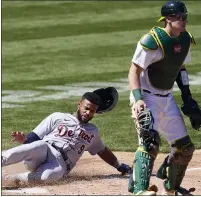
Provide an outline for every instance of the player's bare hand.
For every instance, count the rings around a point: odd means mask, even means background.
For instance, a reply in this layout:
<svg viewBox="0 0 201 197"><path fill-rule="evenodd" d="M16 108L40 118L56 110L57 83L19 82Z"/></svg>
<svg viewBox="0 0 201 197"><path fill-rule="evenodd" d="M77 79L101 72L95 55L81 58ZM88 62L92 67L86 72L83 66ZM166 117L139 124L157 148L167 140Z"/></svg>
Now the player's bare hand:
<svg viewBox="0 0 201 197"><path fill-rule="evenodd" d="M145 108L146 110L146 105L144 101L142 100L138 100L137 102L133 104L132 109L132 117L136 119L137 119L138 114L144 110Z"/></svg>
<svg viewBox="0 0 201 197"><path fill-rule="evenodd" d="M25 136L23 132L19 131L13 131L11 135L12 137L12 141L15 141L20 143L24 143L25 139Z"/></svg>

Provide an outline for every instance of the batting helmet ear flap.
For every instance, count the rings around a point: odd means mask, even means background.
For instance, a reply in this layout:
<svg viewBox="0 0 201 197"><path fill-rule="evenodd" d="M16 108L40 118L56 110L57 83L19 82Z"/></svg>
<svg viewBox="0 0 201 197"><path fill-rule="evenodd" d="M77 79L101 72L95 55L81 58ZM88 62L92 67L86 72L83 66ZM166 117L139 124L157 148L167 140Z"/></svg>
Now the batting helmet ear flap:
<svg viewBox="0 0 201 197"><path fill-rule="evenodd" d="M100 100L97 111L95 112L99 114L110 111L115 107L118 101L118 94L117 90L113 87L108 87L106 88L101 88L94 91L92 92L95 93L100 99Z"/></svg>

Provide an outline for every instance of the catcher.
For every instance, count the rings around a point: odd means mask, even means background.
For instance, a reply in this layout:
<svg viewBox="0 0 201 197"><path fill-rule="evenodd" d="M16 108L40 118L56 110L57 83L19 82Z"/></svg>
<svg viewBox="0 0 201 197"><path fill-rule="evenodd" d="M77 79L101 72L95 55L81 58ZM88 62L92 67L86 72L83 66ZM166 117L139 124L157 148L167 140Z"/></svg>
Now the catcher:
<svg viewBox="0 0 201 197"><path fill-rule="evenodd" d="M182 112L189 117L192 127L197 131L201 125L201 111L199 105L192 97L189 87L188 75L185 66L191 59L191 47L196 43L191 33L186 31L187 19L187 10L185 4L180 1L169 1L164 4L161 9L162 16L158 21L164 21L164 28L158 27L153 27L150 32L144 35L139 41L134 55L132 61L128 76L130 89L130 101L132 108L132 116L134 119L139 138L139 147L135 153L133 168L133 174L130 178L129 185L129 191L136 195L156 195L156 191L149 187L150 178L155 160L159 150L160 140L159 133L166 139L170 146L170 153L162 164L157 173L157 177L164 180L164 189L161 195L177 195L180 193L188 193L189 191L185 190L180 187L188 165L192 158L193 154L195 148L189 136L181 113L173 97L172 93L174 82L176 81L181 91L181 95L183 102L181 109Z"/></svg>
<svg viewBox="0 0 201 197"><path fill-rule="evenodd" d="M73 114L56 112L51 114L42 121L32 132L25 136L23 132L16 131L12 133L13 140L24 144L5 151L2 154L2 167L23 161L25 166L29 171L24 173L20 173L15 175L10 175L4 176L4 181L11 184L15 182L32 183L43 183L41 182L50 183L59 180L66 176L73 168L84 152L87 151L92 155L98 154L104 161L118 170L123 175L131 170L129 166L119 161L116 157L103 143L99 135L97 127L89 122L93 117L95 113L101 114L99 113L107 112L113 109L117 103L118 99L118 93L116 89L112 87L98 89L92 92L88 92L84 94L78 104L77 112Z"/></svg>

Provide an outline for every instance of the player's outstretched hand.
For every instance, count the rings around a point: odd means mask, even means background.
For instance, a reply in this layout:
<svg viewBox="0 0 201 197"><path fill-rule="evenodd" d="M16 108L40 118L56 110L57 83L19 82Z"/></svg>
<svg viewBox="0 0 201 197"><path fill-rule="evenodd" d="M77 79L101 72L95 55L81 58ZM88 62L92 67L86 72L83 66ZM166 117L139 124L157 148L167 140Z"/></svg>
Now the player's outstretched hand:
<svg viewBox="0 0 201 197"><path fill-rule="evenodd" d="M15 141L20 143L24 143L25 139L25 136L23 132L19 131L13 131L11 135L12 137L12 141Z"/></svg>
<svg viewBox="0 0 201 197"><path fill-rule="evenodd" d="M122 173L122 175L124 175L132 172L132 169L129 165L122 163L121 164L119 167L120 168L117 168L118 171Z"/></svg>
<svg viewBox="0 0 201 197"><path fill-rule="evenodd" d="M145 110L146 109L146 105L144 101L142 100L138 100L137 102L133 104L132 109L132 118L138 119L137 118L138 114Z"/></svg>

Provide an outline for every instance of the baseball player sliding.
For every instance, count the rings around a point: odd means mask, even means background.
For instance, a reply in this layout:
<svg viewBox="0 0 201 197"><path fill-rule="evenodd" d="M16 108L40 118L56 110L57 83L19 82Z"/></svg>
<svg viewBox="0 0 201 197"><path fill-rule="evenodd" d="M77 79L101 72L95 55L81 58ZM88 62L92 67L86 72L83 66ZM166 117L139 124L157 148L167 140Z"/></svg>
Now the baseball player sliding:
<svg viewBox="0 0 201 197"><path fill-rule="evenodd" d="M100 138L97 127L89 122L93 117L95 113L103 113L112 110L118 101L118 94L115 88L111 87L96 90L92 92L88 92L83 95L78 105L77 111L75 114L55 112L44 119L32 132L25 136L23 132L15 131L12 134L13 140L24 144L5 151L2 154L2 167L23 161L25 166L29 171L24 173L20 173L15 175L8 175L3 178L10 182L21 181L25 183L36 183L45 182L47 183L59 180L67 175L73 168L84 152L87 151L92 155L98 154L102 159L123 174L128 173L131 169L128 165L119 162L115 155L105 146Z"/></svg>
<svg viewBox="0 0 201 197"><path fill-rule="evenodd" d="M131 92L130 97L130 101L132 108L132 116L135 121L139 138L139 147L135 153L135 157L133 165L133 174L130 178L129 185L129 191L136 195L156 195L156 192L149 188L149 183L155 159L158 153L160 142L159 133L166 139L170 146L171 151L157 172L157 177L164 180L164 189L161 195L177 195L189 192L181 188L180 186L184 177L187 167L192 158L194 150L194 145L189 136L181 113L172 95L172 91L175 80L180 88L183 102L181 109L183 113L189 117L193 128L199 130L201 123L201 111L199 106L192 96L189 87L188 75L184 65L191 60L191 45L195 44L193 37L186 29L187 21L187 10L185 4L180 1L168 1L162 6L161 11L162 16L158 21L164 21L164 28L158 27L153 27L151 31L143 36L138 43L132 62L129 73L129 83Z"/></svg>

